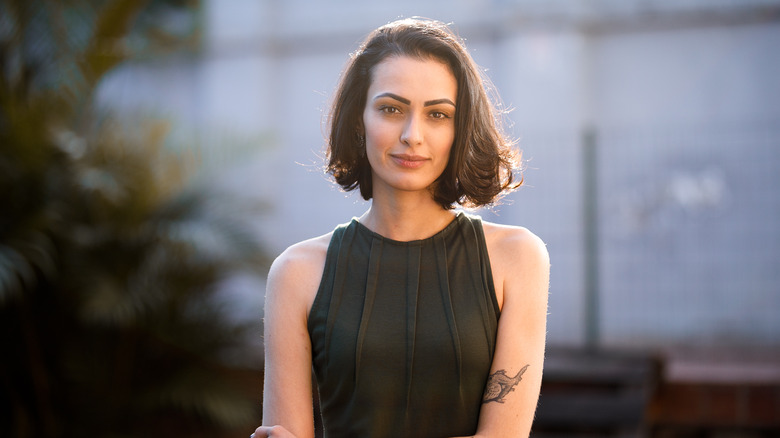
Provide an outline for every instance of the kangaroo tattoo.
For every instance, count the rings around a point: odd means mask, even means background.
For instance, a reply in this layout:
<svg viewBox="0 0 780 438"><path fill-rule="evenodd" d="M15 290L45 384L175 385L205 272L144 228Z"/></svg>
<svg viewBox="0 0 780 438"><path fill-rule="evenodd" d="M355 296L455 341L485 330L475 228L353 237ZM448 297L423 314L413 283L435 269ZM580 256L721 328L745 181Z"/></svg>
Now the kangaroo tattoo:
<svg viewBox="0 0 780 438"><path fill-rule="evenodd" d="M509 377L503 369L497 371L493 374L489 376L486 386L483 398L483 403L496 402L501 403L505 403L505 398L510 392L514 391L515 386L522 380L522 376L529 366L530 365L526 365L513 377Z"/></svg>

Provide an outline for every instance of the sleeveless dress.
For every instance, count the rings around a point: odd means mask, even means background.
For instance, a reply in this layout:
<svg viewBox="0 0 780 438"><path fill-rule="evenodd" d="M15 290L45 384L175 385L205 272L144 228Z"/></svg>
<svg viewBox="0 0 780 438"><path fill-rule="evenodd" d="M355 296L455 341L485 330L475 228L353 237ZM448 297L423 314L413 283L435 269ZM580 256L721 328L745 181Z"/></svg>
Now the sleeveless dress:
<svg viewBox="0 0 780 438"><path fill-rule="evenodd" d="M325 437L423 437L428 438L473 435L476 430L485 385L493 358L499 313L482 225L479 217L460 212L448 226L428 239L405 242L391 240L371 231L355 219L335 229L328 249L323 277L309 315L308 329L312 344L313 365L317 381Z"/></svg>

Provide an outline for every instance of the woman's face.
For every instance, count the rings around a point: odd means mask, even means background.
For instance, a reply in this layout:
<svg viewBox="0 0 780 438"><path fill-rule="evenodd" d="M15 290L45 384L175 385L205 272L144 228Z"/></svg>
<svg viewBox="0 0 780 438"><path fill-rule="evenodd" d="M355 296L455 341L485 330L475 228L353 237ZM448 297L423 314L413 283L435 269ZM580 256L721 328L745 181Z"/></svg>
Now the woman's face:
<svg viewBox="0 0 780 438"><path fill-rule="evenodd" d="M372 182L374 196L383 191L426 191L446 168L455 133L454 119L456 108L457 82L447 65L436 60L401 56L387 58L373 68L371 82L363 115L367 157L372 169Z"/></svg>

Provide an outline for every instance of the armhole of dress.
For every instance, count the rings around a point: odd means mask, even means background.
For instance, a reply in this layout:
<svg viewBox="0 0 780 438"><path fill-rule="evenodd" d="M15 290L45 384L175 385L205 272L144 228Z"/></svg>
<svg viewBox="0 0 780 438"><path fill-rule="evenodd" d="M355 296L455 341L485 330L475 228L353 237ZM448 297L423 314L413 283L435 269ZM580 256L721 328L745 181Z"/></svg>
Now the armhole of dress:
<svg viewBox="0 0 780 438"><path fill-rule="evenodd" d="M482 222L481 218L476 217L472 219L475 225L475 229L478 235L478 239L480 255L482 275L486 282L490 298L496 317L499 317L501 312L499 307L494 284L493 275Z"/></svg>
<svg viewBox="0 0 780 438"><path fill-rule="evenodd" d="M311 307L307 316L307 330L311 336L312 330L312 317L319 309L323 304L325 293L327 288L332 285L334 272L335 268L334 265L337 261L340 247L340 242L346 226L339 226L334 231L330 240L326 254L326 258L319 286Z"/></svg>

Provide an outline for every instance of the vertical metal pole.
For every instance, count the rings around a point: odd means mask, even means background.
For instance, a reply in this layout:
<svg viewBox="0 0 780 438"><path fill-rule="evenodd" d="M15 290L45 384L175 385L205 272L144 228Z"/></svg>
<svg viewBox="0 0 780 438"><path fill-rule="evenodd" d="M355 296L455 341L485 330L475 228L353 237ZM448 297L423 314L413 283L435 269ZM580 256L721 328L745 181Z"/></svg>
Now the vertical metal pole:
<svg viewBox="0 0 780 438"><path fill-rule="evenodd" d="M583 232L584 240L583 244L584 268L584 305L585 343L587 348L591 350L597 349L600 345L600 324L599 273L600 265L599 261L598 192L598 170L597 137L594 127L587 127L583 132L582 138L583 150L582 162L583 182Z"/></svg>

